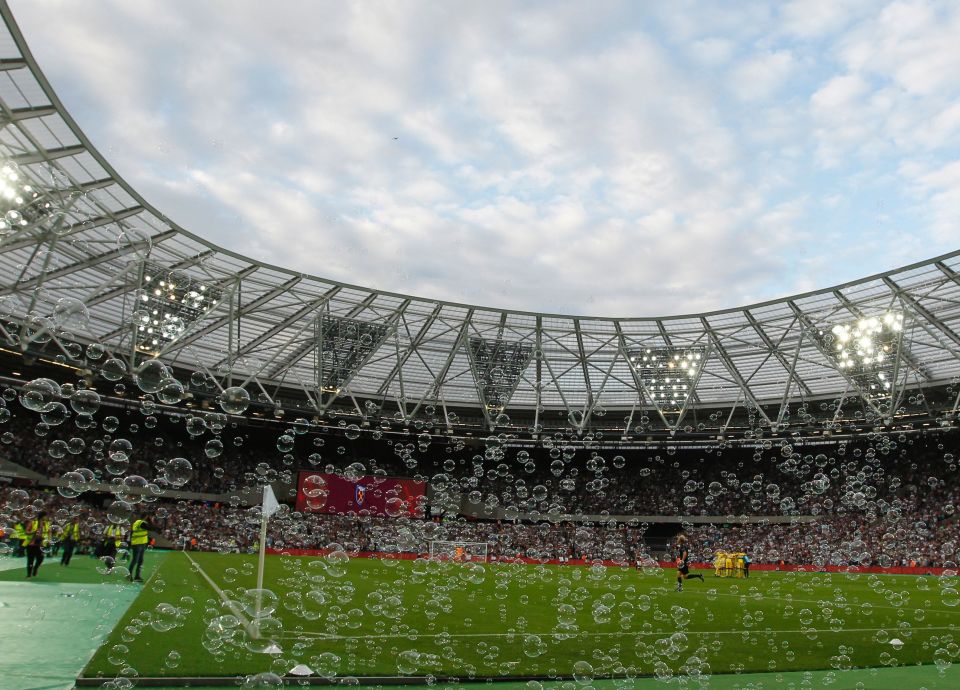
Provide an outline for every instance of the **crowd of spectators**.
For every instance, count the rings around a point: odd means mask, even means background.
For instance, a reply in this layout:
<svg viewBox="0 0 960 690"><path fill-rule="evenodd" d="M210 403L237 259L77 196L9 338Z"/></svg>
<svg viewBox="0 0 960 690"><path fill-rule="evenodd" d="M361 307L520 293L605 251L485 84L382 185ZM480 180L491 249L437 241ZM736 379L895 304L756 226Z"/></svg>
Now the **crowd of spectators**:
<svg viewBox="0 0 960 690"><path fill-rule="evenodd" d="M205 495L208 500L174 501L168 496L151 505L165 538L184 548L245 551L254 547L259 519L239 505L238 490L269 482L293 484L299 469L415 477L428 482L431 508L421 519L291 513L273 523L269 538L272 547L317 549L340 543L348 551L426 553L431 541L484 542L493 557L578 558L634 561L651 549L664 547L645 537L644 523L657 523L656 516L719 516L712 523L688 528L693 549L705 559L718 547L751 551L755 561L921 563L948 563L957 560L954 511L960 500L960 482L953 434L877 435L850 442L803 446L781 441L745 446L725 445L628 451L575 449L556 438L531 451L487 441L470 445L432 444L420 435L407 441L363 438L353 446L348 434L321 434L297 424L239 428L219 413L190 411L163 416L148 404L136 410L102 410L91 420L72 415L52 424L5 393L0 409L0 457L53 479L84 466L105 484L136 473L163 490L174 488ZM89 492L76 501L47 494L58 514L81 506L92 525L106 522ZM165 469L172 457L187 457L193 469L184 484L170 483ZM793 523L736 525L746 516L776 516L804 519ZM465 519L461 514L498 515L501 519Z"/></svg>
<svg viewBox="0 0 960 690"><path fill-rule="evenodd" d="M425 519L297 513L285 508L270 521L267 546L274 550L341 550L349 553L430 554L432 541L483 544L487 557L495 561L520 557L537 560L600 559L626 565L668 556L645 538L646 526L608 520L603 523L475 521L459 518ZM810 521L783 524L697 525L685 527L694 560L711 561L716 550L746 551L755 562L824 565L913 565L954 567L958 558L957 521L952 518L903 511L904 505L893 506L882 518L823 516ZM152 523L159 527L160 544L179 549L227 552L252 552L258 547L260 516L258 507L238 507L216 503L160 500L146 507ZM71 515L80 514L86 539L96 540L109 522L108 509L80 499L65 499L54 493L30 490L32 511L46 510L58 524L65 524ZM21 517L19 512L10 510L0 492L0 520L10 534L9 524Z"/></svg>

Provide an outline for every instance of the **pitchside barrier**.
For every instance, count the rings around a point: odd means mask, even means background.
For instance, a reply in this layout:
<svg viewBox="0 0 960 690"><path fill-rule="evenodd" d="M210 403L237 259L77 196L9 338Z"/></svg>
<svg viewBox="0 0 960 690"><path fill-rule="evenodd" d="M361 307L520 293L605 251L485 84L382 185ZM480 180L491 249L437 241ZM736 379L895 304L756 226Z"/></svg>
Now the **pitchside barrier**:
<svg viewBox="0 0 960 690"><path fill-rule="evenodd" d="M863 574L886 574L956 576L959 570L939 567L902 567L817 565L807 564L787 564L783 565L756 563L750 565L751 572L761 571L846 573ZM522 556L512 557L489 556L488 563L506 562L515 563L580 566L590 566L600 564L606 567L635 567L635 562L626 563L614 560L554 559L541 560ZM429 558L429 553L394 553L363 551L349 554L354 558L371 558L401 560L415 560L421 558ZM306 556L325 556L331 552L326 549L268 549L266 554L273 555ZM692 569L714 570L714 564L705 562L690 563ZM676 567L675 561L658 561L658 567L671 569Z"/></svg>

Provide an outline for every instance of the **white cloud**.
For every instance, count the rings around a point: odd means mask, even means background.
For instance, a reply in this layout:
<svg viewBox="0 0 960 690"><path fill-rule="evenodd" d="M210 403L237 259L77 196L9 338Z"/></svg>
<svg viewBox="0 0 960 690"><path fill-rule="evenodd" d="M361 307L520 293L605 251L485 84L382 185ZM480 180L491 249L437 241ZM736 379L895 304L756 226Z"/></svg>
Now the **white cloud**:
<svg viewBox="0 0 960 690"><path fill-rule="evenodd" d="M833 0L792 0L781 8L780 15L783 31L803 38L812 39L836 32L846 27L852 20L865 12L870 6L869 0L847 0L840 2Z"/></svg>
<svg viewBox="0 0 960 690"><path fill-rule="evenodd" d="M950 239L943 234L956 190L945 151L960 138L960 94L954 85L956 14L900 2L872 14L859 5L812 3L719 9L711 3L673 2L668 10L621 3L573 4L303 3L20 2L13 7L40 63L74 115L120 172L171 217L202 236L266 261L343 281L454 301L557 312L652 315L734 306L880 270ZM906 257L902 246L886 250L874 232L869 259L844 252L861 239L835 230L830 212L851 213L850 190L890 193L892 181L908 183L890 203L895 227L897 206L933 205ZM832 188L820 189L826 164Z"/></svg>
<svg viewBox="0 0 960 690"><path fill-rule="evenodd" d="M788 80L797 67L793 54L786 50L764 51L753 56L735 68L731 76L731 89L742 99L748 101L765 101L785 88Z"/></svg>

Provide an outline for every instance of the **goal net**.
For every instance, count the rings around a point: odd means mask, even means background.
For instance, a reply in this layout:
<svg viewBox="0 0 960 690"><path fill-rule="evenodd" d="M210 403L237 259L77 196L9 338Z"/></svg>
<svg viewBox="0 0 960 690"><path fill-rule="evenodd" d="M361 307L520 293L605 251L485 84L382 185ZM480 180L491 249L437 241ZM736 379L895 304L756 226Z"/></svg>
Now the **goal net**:
<svg viewBox="0 0 960 690"><path fill-rule="evenodd" d="M488 544L483 542L440 541L430 541L430 558L438 560L463 561L477 561L486 562L488 558Z"/></svg>

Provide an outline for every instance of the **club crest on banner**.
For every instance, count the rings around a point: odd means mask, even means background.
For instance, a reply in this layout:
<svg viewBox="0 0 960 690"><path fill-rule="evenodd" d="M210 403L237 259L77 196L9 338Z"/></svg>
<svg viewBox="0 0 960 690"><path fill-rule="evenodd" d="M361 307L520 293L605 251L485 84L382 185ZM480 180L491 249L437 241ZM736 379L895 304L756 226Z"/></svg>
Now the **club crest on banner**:
<svg viewBox="0 0 960 690"><path fill-rule="evenodd" d="M359 484L355 486L355 502L357 506L362 506L365 500L366 490L365 486Z"/></svg>

